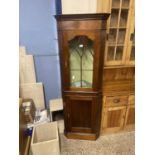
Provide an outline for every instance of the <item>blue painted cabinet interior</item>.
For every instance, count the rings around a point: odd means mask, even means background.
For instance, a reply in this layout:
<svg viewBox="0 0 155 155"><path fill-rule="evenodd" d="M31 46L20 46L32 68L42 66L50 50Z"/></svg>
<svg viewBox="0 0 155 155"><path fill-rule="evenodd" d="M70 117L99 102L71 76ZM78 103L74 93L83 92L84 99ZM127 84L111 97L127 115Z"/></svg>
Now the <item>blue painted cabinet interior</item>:
<svg viewBox="0 0 155 155"><path fill-rule="evenodd" d="M56 21L53 15L57 14L56 13L56 12L61 13L61 5L60 0L20 0L19 3L20 4L19 11L19 25L20 29L19 32L19 36L20 46L26 46L27 52L28 54L32 54L34 56L36 73L37 77L37 82L42 82L44 86L45 96L46 105L48 105L49 100L55 98L61 97L61 90L60 75L59 62L58 49L57 36ZM55 1L57 1L57 5L56 7Z"/></svg>

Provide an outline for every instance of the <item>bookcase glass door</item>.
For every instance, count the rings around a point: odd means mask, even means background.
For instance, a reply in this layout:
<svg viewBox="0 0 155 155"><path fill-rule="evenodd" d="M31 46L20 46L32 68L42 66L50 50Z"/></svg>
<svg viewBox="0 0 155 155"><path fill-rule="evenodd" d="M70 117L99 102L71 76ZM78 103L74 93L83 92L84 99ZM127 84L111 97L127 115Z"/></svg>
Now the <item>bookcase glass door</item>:
<svg viewBox="0 0 155 155"><path fill-rule="evenodd" d="M128 30L127 25L129 17L130 0L111 0L111 15L108 21L107 30L107 34L106 51L105 61L105 65L123 65L123 64L125 60L125 52L127 47L126 42L127 28Z"/></svg>
<svg viewBox="0 0 155 155"><path fill-rule="evenodd" d="M93 41L86 36L77 36L75 37L69 41L69 53L70 79L70 87L83 88L92 88L93 78L93 66L94 56Z"/></svg>

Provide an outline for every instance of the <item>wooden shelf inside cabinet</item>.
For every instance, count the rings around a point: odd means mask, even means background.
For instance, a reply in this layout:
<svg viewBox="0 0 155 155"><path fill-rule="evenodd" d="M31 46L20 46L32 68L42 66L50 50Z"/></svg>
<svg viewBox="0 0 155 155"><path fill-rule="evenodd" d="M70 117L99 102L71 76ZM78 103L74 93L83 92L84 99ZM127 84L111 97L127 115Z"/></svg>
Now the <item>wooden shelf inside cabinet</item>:
<svg viewBox="0 0 155 155"><path fill-rule="evenodd" d="M118 7L112 7L112 9L117 10L121 9Z"/></svg>
<svg viewBox="0 0 155 155"><path fill-rule="evenodd" d="M127 29L127 27L123 26L119 26L118 29Z"/></svg>
<svg viewBox="0 0 155 155"><path fill-rule="evenodd" d="M124 10L128 10L130 8L128 7L123 7L120 9Z"/></svg>
<svg viewBox="0 0 155 155"><path fill-rule="evenodd" d="M117 29L119 27L114 26L110 26L109 29Z"/></svg>
<svg viewBox="0 0 155 155"><path fill-rule="evenodd" d="M108 47L113 46L115 46L115 43L108 43Z"/></svg>

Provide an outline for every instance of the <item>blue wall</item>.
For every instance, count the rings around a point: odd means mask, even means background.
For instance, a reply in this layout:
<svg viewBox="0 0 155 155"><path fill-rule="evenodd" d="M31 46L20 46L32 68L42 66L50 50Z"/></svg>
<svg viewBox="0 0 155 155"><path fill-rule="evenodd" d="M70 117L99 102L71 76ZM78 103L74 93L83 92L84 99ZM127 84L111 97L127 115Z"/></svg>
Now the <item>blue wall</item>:
<svg viewBox="0 0 155 155"><path fill-rule="evenodd" d="M61 13L60 2L60 0L56 0L57 2L57 7L55 4L55 0L20 0L19 3L20 4L19 11L20 11L19 15L19 28L20 26L19 35L20 45L25 46L26 46L27 52L29 54L33 54L34 56L37 82L42 82L44 86L45 97L46 105L47 105L50 99L61 97L60 75L59 62L58 51L57 36L56 21L53 15L57 14L56 13L56 12ZM58 9L56 11L56 8L60 8Z"/></svg>

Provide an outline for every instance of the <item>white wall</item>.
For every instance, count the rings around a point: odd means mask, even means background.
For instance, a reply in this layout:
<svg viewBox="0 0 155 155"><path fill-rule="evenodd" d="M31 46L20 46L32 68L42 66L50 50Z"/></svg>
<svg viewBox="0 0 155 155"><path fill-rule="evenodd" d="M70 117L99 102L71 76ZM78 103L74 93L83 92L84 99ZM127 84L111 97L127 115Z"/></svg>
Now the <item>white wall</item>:
<svg viewBox="0 0 155 155"><path fill-rule="evenodd" d="M90 13L96 13L97 5L97 0L62 0L62 14L75 14Z"/></svg>

